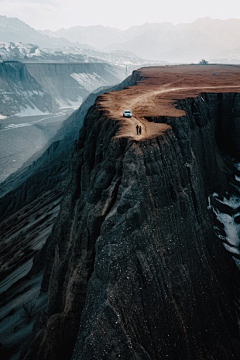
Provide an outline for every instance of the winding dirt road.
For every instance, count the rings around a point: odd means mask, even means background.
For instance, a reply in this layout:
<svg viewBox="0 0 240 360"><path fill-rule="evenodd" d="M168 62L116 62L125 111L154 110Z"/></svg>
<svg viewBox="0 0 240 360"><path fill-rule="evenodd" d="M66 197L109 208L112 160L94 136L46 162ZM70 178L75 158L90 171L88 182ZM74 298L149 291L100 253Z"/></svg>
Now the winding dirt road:
<svg viewBox="0 0 240 360"><path fill-rule="evenodd" d="M143 80L137 83L137 85L118 91L107 93L98 98L98 103L113 120L120 120L122 125L116 137L130 137L139 140L154 137L158 134L162 133L171 126L168 125L150 122L146 119L160 117L180 117L185 115L184 111L177 109L174 105L178 100L190 97L195 97L202 93L213 93L240 92L240 66L222 65L184 65L180 66L173 66L142 68L138 70L138 74ZM129 119L122 116L123 111L127 109L132 111L133 117ZM136 135L136 126L141 124L142 130L142 135Z"/></svg>

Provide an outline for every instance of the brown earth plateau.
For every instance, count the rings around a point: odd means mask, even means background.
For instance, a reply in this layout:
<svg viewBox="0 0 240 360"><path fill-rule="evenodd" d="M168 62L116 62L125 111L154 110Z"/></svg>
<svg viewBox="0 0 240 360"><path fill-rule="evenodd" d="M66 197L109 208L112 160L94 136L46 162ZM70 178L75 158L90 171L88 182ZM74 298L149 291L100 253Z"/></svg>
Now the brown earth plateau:
<svg viewBox="0 0 240 360"><path fill-rule="evenodd" d="M162 133L170 127L169 125L160 123L149 122L146 118L167 117L180 117L186 115L183 110L176 109L175 104L178 100L195 97L202 93L236 93L240 92L240 66L224 65L182 65L178 66L167 66L142 68L138 71L142 80L135 85L122 90L106 93L98 97L97 105L112 119L121 121L121 126L119 131L117 137L130 137L136 140L141 140L153 137ZM121 115L126 108L132 112L132 118L125 118ZM142 134L137 136L136 131L136 125L142 126Z"/></svg>

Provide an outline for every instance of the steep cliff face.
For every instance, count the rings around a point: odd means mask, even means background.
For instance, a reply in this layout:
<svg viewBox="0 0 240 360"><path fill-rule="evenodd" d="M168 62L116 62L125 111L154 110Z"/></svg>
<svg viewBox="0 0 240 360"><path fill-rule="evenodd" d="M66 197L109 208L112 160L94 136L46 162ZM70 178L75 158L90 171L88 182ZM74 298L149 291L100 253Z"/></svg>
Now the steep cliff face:
<svg viewBox="0 0 240 360"><path fill-rule="evenodd" d="M60 107L65 107L70 106L73 104L80 106L82 100L92 92L102 86L111 86L120 82L124 79L124 73L120 67L114 66L104 63L81 63L77 64L71 63L28 63L26 66L31 75L37 80L46 91L54 97Z"/></svg>
<svg viewBox="0 0 240 360"><path fill-rule="evenodd" d="M89 95L78 110L76 111L65 121L60 129L51 141L51 144L43 149L43 153L37 160L32 162L29 166L23 167L6 179L0 186L0 221L6 218L40 196L47 191L58 188L62 188L62 184L67 180L75 141L79 138L79 132L82 126L84 118L88 110L94 103L98 95L103 93L105 88L98 92ZM122 83L107 89L109 91L122 89L127 86L134 85L137 80L135 73L133 76L126 79Z"/></svg>
<svg viewBox="0 0 240 360"><path fill-rule="evenodd" d="M38 298L45 262L46 249L44 245L50 233L59 211L59 202L64 192L68 177L74 143L78 139L83 120L89 107L94 104L97 94L92 94L84 102L80 108L67 119L53 140L52 144L44 151L42 156L31 164L12 175L0 186L0 246L1 250L0 275L0 357L8 359L17 358L24 343L31 332L33 323L39 313L47 307L46 295L42 295ZM134 83L134 78L129 78L113 89L118 89ZM24 308L31 309L31 316L27 317Z"/></svg>
<svg viewBox="0 0 240 360"><path fill-rule="evenodd" d="M231 339L238 336L237 320L233 300L236 295L234 285L237 271L233 262L214 233L212 215L208 208L208 196L214 191L222 191L228 184L233 172L229 155L240 157L237 140L239 95L234 93L223 95L209 93L177 100L176 108L181 110L183 116L147 116L153 126L162 126L155 136L143 136L139 141L135 135L125 136L122 127L131 126L111 116L104 106L105 98L99 99L86 116L74 154L70 179L53 232L45 249L46 264L41 293L48 293L48 313L40 317L34 329L31 345L27 345L21 356L26 360L35 359L127 359L210 359L236 359ZM233 112L226 117L222 109L230 109L229 102L236 105ZM144 74L139 74L139 81L144 81Z"/></svg>
<svg viewBox="0 0 240 360"><path fill-rule="evenodd" d="M8 116L16 114L33 113L37 114L53 112L57 108L57 104L54 100L38 82L29 73L25 65L19 62L4 62L0 64L0 114L4 116Z"/></svg>
<svg viewBox="0 0 240 360"><path fill-rule="evenodd" d="M15 61L5 61L0 64L0 119L5 116L10 116L14 115L25 116L51 113L60 108L67 107L75 108L79 107L87 96L98 88L105 86L109 87L119 83L124 79L125 73L122 67L103 63L29 63L25 64Z"/></svg>

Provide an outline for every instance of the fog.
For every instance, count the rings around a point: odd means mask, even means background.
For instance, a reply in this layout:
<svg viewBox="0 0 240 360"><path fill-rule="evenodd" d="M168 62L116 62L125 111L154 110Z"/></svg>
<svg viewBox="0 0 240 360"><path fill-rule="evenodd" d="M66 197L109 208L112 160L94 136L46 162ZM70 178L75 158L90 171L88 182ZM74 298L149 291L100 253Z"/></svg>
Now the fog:
<svg viewBox="0 0 240 360"><path fill-rule="evenodd" d="M90 25L101 25L115 27L120 29L124 29L147 22L151 23L158 22L171 22L175 24L182 22L191 22L199 18L208 16L221 19L240 18L240 9L238 0L228 0L227 7L225 2L203 0L193 2L189 0L183 0L180 2L176 0L164 1L154 0L150 0L142 2L134 0L122 0L118 2L109 0L94 0L90 1L68 0L0 0L0 15L5 15L9 17L17 17L36 29L45 29L56 30L62 28L68 28L79 25L85 26Z"/></svg>

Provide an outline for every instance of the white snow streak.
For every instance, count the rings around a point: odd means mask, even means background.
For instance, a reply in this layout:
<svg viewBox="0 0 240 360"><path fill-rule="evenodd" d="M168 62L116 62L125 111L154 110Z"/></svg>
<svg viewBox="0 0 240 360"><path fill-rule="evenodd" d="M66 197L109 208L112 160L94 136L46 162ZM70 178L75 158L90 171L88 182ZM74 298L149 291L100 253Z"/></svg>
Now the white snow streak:
<svg viewBox="0 0 240 360"><path fill-rule="evenodd" d="M107 81L106 81L97 74L95 73L72 73L70 76L74 79L83 87L90 92L92 92L98 88L102 86L109 85Z"/></svg>
<svg viewBox="0 0 240 360"><path fill-rule="evenodd" d="M40 109L34 106L32 107L28 106L26 107L22 107L21 111L19 113L15 114L15 116L22 117L32 116L43 115L49 115L50 113L46 111L46 112L41 111Z"/></svg>
<svg viewBox="0 0 240 360"><path fill-rule="evenodd" d="M217 226L215 228L217 236L223 241L224 246L230 253L240 255L240 248L239 250L240 242L240 223L236 222L236 218L240 216L240 203L240 196L226 194L226 196L221 199L217 193L213 193L209 198L209 208L213 211L216 216L217 220L223 225L223 229ZM225 212L221 212L217 207L212 204L212 198L216 202L225 206ZM240 163L235 165L238 172L240 169ZM239 260L234 258L236 263L240 268L240 264ZM235 174L235 180L240 181L240 177ZM240 187L234 187L240 191Z"/></svg>

